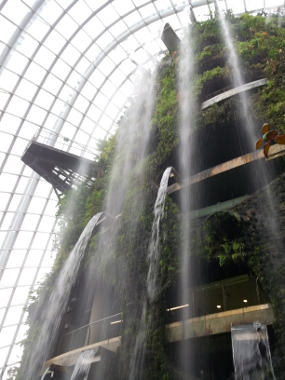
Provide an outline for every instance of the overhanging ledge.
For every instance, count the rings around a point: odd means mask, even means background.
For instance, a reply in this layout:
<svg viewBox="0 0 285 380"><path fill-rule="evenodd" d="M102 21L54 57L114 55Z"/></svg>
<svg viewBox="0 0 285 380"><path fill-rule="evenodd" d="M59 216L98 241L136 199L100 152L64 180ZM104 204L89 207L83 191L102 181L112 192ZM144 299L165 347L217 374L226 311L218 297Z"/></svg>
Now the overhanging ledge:
<svg viewBox="0 0 285 380"><path fill-rule="evenodd" d="M166 330L166 339L168 343L176 342L182 340L230 332L232 325L241 324L250 324L257 321L263 324L268 325L274 323L274 317L272 307L270 304L265 304L261 305L253 306L217 313L195 318L189 319L184 322L176 322L165 326Z"/></svg>

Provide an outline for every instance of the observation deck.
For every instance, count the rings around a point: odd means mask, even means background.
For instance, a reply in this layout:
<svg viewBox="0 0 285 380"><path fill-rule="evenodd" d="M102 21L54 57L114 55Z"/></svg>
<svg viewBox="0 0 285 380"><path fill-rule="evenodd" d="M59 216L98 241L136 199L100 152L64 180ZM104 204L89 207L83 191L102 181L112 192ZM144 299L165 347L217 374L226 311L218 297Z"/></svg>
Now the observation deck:
<svg viewBox="0 0 285 380"><path fill-rule="evenodd" d="M83 157L83 155L86 151L86 147L80 144L72 143L72 147L69 139L54 133L50 132L41 131L41 133L34 136L24 152L21 160L43 178L52 185L54 189L63 192L72 188L76 187L81 183L89 179L91 181L95 179L92 176L92 170L94 163L92 160ZM77 153L75 154L70 152L72 151Z"/></svg>

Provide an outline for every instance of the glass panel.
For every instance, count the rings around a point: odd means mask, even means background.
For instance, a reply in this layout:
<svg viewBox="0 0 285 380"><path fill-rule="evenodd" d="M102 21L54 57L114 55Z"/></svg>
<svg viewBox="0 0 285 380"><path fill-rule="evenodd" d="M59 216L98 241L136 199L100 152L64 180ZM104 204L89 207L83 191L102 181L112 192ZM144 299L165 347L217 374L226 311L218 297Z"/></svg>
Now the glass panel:
<svg viewBox="0 0 285 380"><path fill-rule="evenodd" d="M18 285L30 285L33 281L37 271L37 268L24 268L22 271L20 279L18 283Z"/></svg>
<svg viewBox="0 0 285 380"><path fill-rule="evenodd" d="M64 49L64 50L62 54L61 53L61 58L72 67L77 60L80 55L79 51L76 49L70 44Z"/></svg>
<svg viewBox="0 0 285 380"><path fill-rule="evenodd" d="M29 67L26 73L25 72L25 77L35 84L39 85L46 73L46 69L45 71L43 68L36 64L32 62Z"/></svg>
<svg viewBox="0 0 285 380"><path fill-rule="evenodd" d="M33 236L33 232L30 232L20 231L18 234L16 241L14 245L14 249L26 249L29 247L31 240Z"/></svg>
<svg viewBox="0 0 285 380"><path fill-rule="evenodd" d="M71 110L67 118L67 122L68 121L72 124L76 126L78 126L83 116L82 114L74 109L71 109Z"/></svg>
<svg viewBox="0 0 285 380"><path fill-rule="evenodd" d="M9 205L9 211L14 212L18 210L19 205L22 198L22 196L20 195L13 194L11 201Z"/></svg>
<svg viewBox="0 0 285 380"><path fill-rule="evenodd" d="M16 51L14 51L12 50L7 60L6 61L4 66L10 68L8 69L18 74L21 74L23 71L28 62L29 62L28 59L21 54Z"/></svg>
<svg viewBox="0 0 285 380"><path fill-rule="evenodd" d="M36 234L32 244L31 249L39 249L45 247L46 244L49 237L49 234L47 233L41 233L37 232L37 234Z"/></svg>
<svg viewBox="0 0 285 380"><path fill-rule="evenodd" d="M84 113L89 105L90 104L88 100L81 95L79 95L76 100L74 104L74 107L83 113Z"/></svg>
<svg viewBox="0 0 285 380"><path fill-rule="evenodd" d="M27 99L25 100L31 101L33 97L37 90L37 86L29 81L23 78L22 78L19 85L16 90L15 94L21 97Z"/></svg>
<svg viewBox="0 0 285 380"><path fill-rule="evenodd" d="M61 7L53 0L49 0L49 1L44 3L44 6L40 9L39 13L42 18L51 25L52 25L61 14L63 11Z"/></svg>
<svg viewBox="0 0 285 380"><path fill-rule="evenodd" d="M126 23L128 27L130 27L138 23L142 22L142 19L139 13L137 12L133 12L133 13L125 17L124 18L124 22Z"/></svg>
<svg viewBox="0 0 285 380"><path fill-rule="evenodd" d="M50 27L50 26L39 17L35 15L26 28L26 29L30 35L34 37L36 40L41 41L48 31L49 31Z"/></svg>
<svg viewBox="0 0 285 380"><path fill-rule="evenodd" d="M8 174L4 173L2 173L0 177L0 187L2 192L12 192L14 187L17 180L17 176L15 175Z"/></svg>
<svg viewBox="0 0 285 380"><path fill-rule="evenodd" d="M7 212L5 215L4 220L1 226L2 231L8 230L10 228L11 222L15 214L12 212Z"/></svg>
<svg viewBox="0 0 285 380"><path fill-rule="evenodd" d="M28 286L26 287L18 287L15 291L12 301L12 305L19 305L25 303L26 300L28 296L30 291L30 287Z"/></svg>
<svg viewBox="0 0 285 380"><path fill-rule="evenodd" d="M57 24L56 29L64 38L69 39L73 33L77 30L78 26L71 17L67 14L60 20L61 21Z"/></svg>
<svg viewBox="0 0 285 380"><path fill-rule="evenodd" d="M0 307L2 307L6 306L8 302L11 295L13 289L11 288L8 289L0 288ZM1 282L3 286L5 283L2 278ZM4 273L9 271L6 270ZM1 324L1 319L0 322Z"/></svg>
<svg viewBox="0 0 285 380"><path fill-rule="evenodd" d="M139 11L143 19L145 19L150 16L157 13L156 10L152 4L150 4L146 6L142 8L141 7Z"/></svg>
<svg viewBox="0 0 285 380"><path fill-rule="evenodd" d="M34 58L35 63L36 62L43 67L47 69L48 69L56 57L55 54L54 54L44 46L41 46L41 47Z"/></svg>
<svg viewBox="0 0 285 380"><path fill-rule="evenodd" d="M5 211L6 209L7 203L9 200L11 196L11 194L7 193L0 193L0 210ZM5 234L3 233L1 234L0 235L0 242L2 245L2 238L4 238Z"/></svg>
<svg viewBox="0 0 285 380"><path fill-rule="evenodd" d="M99 18L95 16L91 18L83 28L89 36L97 36L106 29L105 28L105 27L99 19Z"/></svg>
<svg viewBox="0 0 285 380"><path fill-rule="evenodd" d="M103 50L110 44L114 41L114 38L111 33L107 32L105 32L96 42L99 47Z"/></svg>
<svg viewBox="0 0 285 380"><path fill-rule="evenodd" d="M19 78L17 75L5 69L3 69L1 70L0 83L0 88L9 92L12 92Z"/></svg>
<svg viewBox="0 0 285 380"><path fill-rule="evenodd" d="M48 197L52 188L51 184L44 180L40 180L36 188L34 195L37 196L41 196Z"/></svg>
<svg viewBox="0 0 285 380"><path fill-rule="evenodd" d="M42 199L37 197L33 197L29 206L28 211L30 213L42 213L43 208L45 204L45 199Z"/></svg>
<svg viewBox="0 0 285 380"><path fill-rule="evenodd" d="M58 54L63 47L66 42L66 39L62 37L59 33L54 30L53 30L45 41L45 45L52 51L56 54Z"/></svg>
<svg viewBox="0 0 285 380"><path fill-rule="evenodd" d="M49 109L51 105L55 98L55 97L46 91L42 89L41 89L37 96L35 100L35 104L36 104L46 109Z"/></svg>
<svg viewBox="0 0 285 380"><path fill-rule="evenodd" d="M106 78L98 69L96 70L94 70L94 71L90 77L89 80L96 88L99 88L102 83L103 83Z"/></svg>
<svg viewBox="0 0 285 380"><path fill-rule="evenodd" d="M2 16L0 14L0 26L1 24L0 33L0 38L2 42L7 43L9 42L9 40L15 31L18 28L9 21Z"/></svg>
<svg viewBox="0 0 285 380"><path fill-rule="evenodd" d="M39 127L27 121L24 121L23 125L21 127L19 134L20 137L24 137L25 139L30 140L34 137ZM22 152L19 152L19 154L20 156Z"/></svg>
<svg viewBox="0 0 285 380"><path fill-rule="evenodd" d="M59 58L53 67L51 71L51 73L63 80L65 80L65 79L71 70L72 70L70 66L60 59Z"/></svg>
<svg viewBox="0 0 285 380"><path fill-rule="evenodd" d="M17 327L17 324L16 326L4 327L2 329L0 333L0 345L3 347L9 345L11 342L11 337L13 337L16 331ZM17 320L16 324L18 322Z"/></svg>
<svg viewBox="0 0 285 380"><path fill-rule="evenodd" d="M47 216L43 216L40 223L38 230L47 232L52 231L55 222L55 218Z"/></svg>
<svg viewBox="0 0 285 380"><path fill-rule="evenodd" d="M17 343L21 341L25 338L26 332L28 331L29 327L28 325L21 324L19 331L17 335L16 342Z"/></svg>
<svg viewBox="0 0 285 380"><path fill-rule="evenodd" d="M3 92L0 90L0 109L4 109L9 98L9 93Z"/></svg>
<svg viewBox="0 0 285 380"><path fill-rule="evenodd" d="M70 15L79 25L83 23L92 13L91 9L83 2L78 2L70 9L69 13Z"/></svg>
<svg viewBox="0 0 285 380"><path fill-rule="evenodd" d="M14 285L15 283L15 282L20 270L18 269L5 269L1 281L2 285L7 285L5 286ZM0 299L0 305L2 302L2 296ZM5 304L2 306L4 306L8 303L8 299ZM1 288L0 292L4 291ZM0 293L1 295L3 294L1 293ZM12 292L12 289L11 290Z"/></svg>
<svg viewBox="0 0 285 380"><path fill-rule="evenodd" d="M14 0L11 0L6 3L4 7L1 11L6 17L16 24L20 24L20 23L29 11L30 12L29 8L22 3L22 2ZM2 24L1 27L2 29Z"/></svg>
<svg viewBox="0 0 285 380"><path fill-rule="evenodd" d="M8 353L10 349L10 347L6 347L8 348L4 348L0 349L0 368L4 366Z"/></svg>
<svg viewBox="0 0 285 380"><path fill-rule="evenodd" d="M48 112L44 110L35 105L33 105L30 110L27 116L27 120L36 124L41 125L47 113Z"/></svg>
<svg viewBox="0 0 285 380"><path fill-rule="evenodd" d="M81 94L87 98L88 99L92 99L95 94L97 91L97 89L92 86L91 83L87 82L86 82L83 87L81 91Z"/></svg>
<svg viewBox="0 0 285 380"><path fill-rule="evenodd" d="M81 81L83 80L82 76L78 73L74 71L73 71L69 77L66 83L72 88L77 88Z"/></svg>
<svg viewBox="0 0 285 380"><path fill-rule="evenodd" d="M82 75L85 75L90 67L95 67L90 63L89 59L88 61L85 57L82 57L77 65L76 64L75 70Z"/></svg>
<svg viewBox="0 0 285 380"><path fill-rule="evenodd" d="M8 361L8 365L13 365L15 363L19 362L20 359L22 355L24 347L19 345L14 345L14 346L9 357Z"/></svg>
<svg viewBox="0 0 285 380"><path fill-rule="evenodd" d="M18 193L23 193L26 187L29 180L30 179L22 177L19 182L17 186L16 191Z"/></svg>
<svg viewBox="0 0 285 380"><path fill-rule="evenodd" d="M35 231L37 224L39 220L39 215L30 214L26 214L21 227L22 230L33 231Z"/></svg>
<svg viewBox="0 0 285 380"><path fill-rule="evenodd" d="M30 103L14 95L9 104L6 111L17 116L23 117Z"/></svg>
<svg viewBox="0 0 285 380"><path fill-rule="evenodd" d="M44 251L42 250L31 250L28 255L28 257L25 263L25 267L37 267L40 263Z"/></svg>
<svg viewBox="0 0 285 380"><path fill-rule="evenodd" d="M38 46L38 42L33 38L26 33L24 32L23 31L21 35L19 38L15 47L17 50L29 58L30 58Z"/></svg>
<svg viewBox="0 0 285 380"><path fill-rule="evenodd" d="M114 8L110 5L107 6L107 7L102 10L101 11L99 15L101 22L106 26L108 26L116 20L118 19L118 15Z"/></svg>
<svg viewBox="0 0 285 380"><path fill-rule="evenodd" d="M113 2L112 5L116 10L119 15L121 16L134 9L134 5L131 0L125 0L122 2Z"/></svg>
<svg viewBox="0 0 285 380"><path fill-rule="evenodd" d="M57 202L52 200L51 199L48 203L48 204L45 210L45 215L54 216L55 216L57 209Z"/></svg>
<svg viewBox="0 0 285 380"><path fill-rule="evenodd" d="M15 251L11 251L9 257L6 268L16 268L21 266L23 262L26 252L26 250L21 250L23 251L17 250L18 251L13 250Z"/></svg>
<svg viewBox="0 0 285 380"><path fill-rule="evenodd" d="M16 141L14 143L11 152L12 154L19 155L19 154L22 155L28 144L28 141L20 138L18 137ZM1 138L0 140L0 146L1 144Z"/></svg>
<svg viewBox="0 0 285 380"><path fill-rule="evenodd" d="M43 88L52 93L52 94L56 94L59 90L62 85L62 81L58 79L58 78L51 74L49 74L43 85Z"/></svg>
<svg viewBox="0 0 285 380"><path fill-rule="evenodd" d="M4 324L4 326L10 325L18 323L20 318L23 311L23 306L12 306L14 307L10 307L7 314Z"/></svg>
<svg viewBox="0 0 285 380"><path fill-rule="evenodd" d="M24 163L21 161L19 157L14 157L16 156L9 155L4 168L4 171L10 173L19 174ZM2 189L1 190L2 192Z"/></svg>
<svg viewBox="0 0 285 380"><path fill-rule="evenodd" d="M72 40L71 44L72 43L82 54L86 48L92 43L92 39L82 30L80 30L75 36Z"/></svg>

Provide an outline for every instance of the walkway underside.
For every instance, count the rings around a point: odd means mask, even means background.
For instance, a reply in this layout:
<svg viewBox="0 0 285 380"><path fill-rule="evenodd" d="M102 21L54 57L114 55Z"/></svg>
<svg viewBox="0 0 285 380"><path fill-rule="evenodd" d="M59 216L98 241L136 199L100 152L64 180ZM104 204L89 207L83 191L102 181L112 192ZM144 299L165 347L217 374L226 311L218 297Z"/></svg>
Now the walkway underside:
<svg viewBox="0 0 285 380"><path fill-rule="evenodd" d="M269 325L274 322L274 317L272 308L270 304L264 304L262 305L253 306L227 311L190 319L184 322L177 322L166 325L166 337L168 343L176 342L184 339L188 339L230 332L232 325L243 324L250 324L258 321L262 324ZM120 337L116 337L111 339L86 346L76 349L53 358L46 362L44 370L50 365L53 364L62 367L66 367L73 366L82 352L87 350L99 348L99 349L92 362L99 362L101 359L100 349L105 349L116 353L120 343Z"/></svg>

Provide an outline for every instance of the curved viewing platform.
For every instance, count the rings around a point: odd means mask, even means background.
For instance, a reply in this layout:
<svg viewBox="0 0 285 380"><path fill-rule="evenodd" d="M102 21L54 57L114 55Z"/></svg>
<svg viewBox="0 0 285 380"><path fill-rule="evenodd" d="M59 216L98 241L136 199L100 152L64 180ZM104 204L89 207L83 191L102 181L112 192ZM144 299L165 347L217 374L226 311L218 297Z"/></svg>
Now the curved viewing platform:
<svg viewBox="0 0 285 380"><path fill-rule="evenodd" d="M218 103L224 100L242 92L266 85L268 82L267 78L263 78L243 85L223 92L202 103L201 110L205 109L209 107L214 104Z"/></svg>
<svg viewBox="0 0 285 380"><path fill-rule="evenodd" d="M232 325L244 323L253 323L257 321L268 326L274 322L274 317L272 307L270 304L262 304L260 305L245 307L241 308L189 319L184 322L184 323L180 321L166 325L166 338L168 343L171 343L187 339L225 333L230 333ZM97 353L92 361L94 363L101 361L101 351L107 350L116 353L121 343L121 337L119 336L110 339L81 347L57 356L48 360L45 364L43 371L51 365L66 367L74 366L78 358L82 352L93 349L98 349Z"/></svg>

